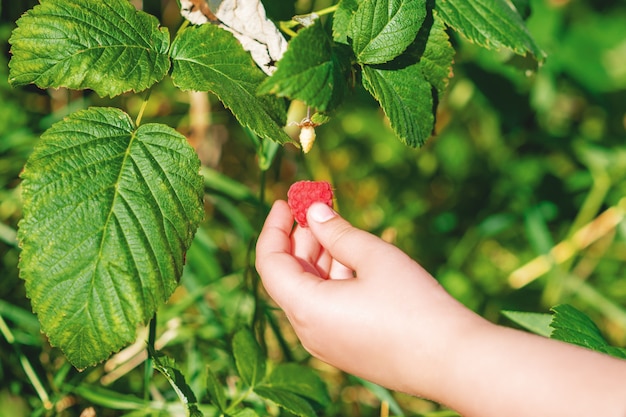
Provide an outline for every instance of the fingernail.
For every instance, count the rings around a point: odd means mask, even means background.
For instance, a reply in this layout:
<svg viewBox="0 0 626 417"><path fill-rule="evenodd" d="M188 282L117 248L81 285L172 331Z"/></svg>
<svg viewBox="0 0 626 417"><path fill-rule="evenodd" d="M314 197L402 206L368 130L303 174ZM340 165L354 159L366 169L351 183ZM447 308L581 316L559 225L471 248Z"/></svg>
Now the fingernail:
<svg viewBox="0 0 626 417"><path fill-rule="evenodd" d="M309 207L308 214L311 219L318 223L323 223L338 215L332 208L327 205L323 203L315 203Z"/></svg>

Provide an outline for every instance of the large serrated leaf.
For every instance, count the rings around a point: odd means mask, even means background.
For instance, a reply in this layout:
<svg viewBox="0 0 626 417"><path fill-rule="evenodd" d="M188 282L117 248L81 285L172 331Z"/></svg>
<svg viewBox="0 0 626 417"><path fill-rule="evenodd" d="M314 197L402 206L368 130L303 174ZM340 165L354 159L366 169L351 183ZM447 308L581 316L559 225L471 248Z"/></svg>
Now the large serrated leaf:
<svg viewBox="0 0 626 417"><path fill-rule="evenodd" d="M240 123L249 128L260 137L282 143L292 140L281 128L286 122L286 110L284 100L269 96L257 96L256 91L266 76L254 63L248 53L244 51L240 43L228 32L214 25L206 24L198 27L191 27L179 32L172 45L171 52L173 63L172 79L175 85L184 90L211 91L229 108Z"/></svg>
<svg viewBox="0 0 626 417"><path fill-rule="evenodd" d="M426 16L426 0L363 0L354 14L350 23L348 34L352 41L352 47L359 63L364 64L379 64L391 61L403 52L414 40L420 27Z"/></svg>
<svg viewBox="0 0 626 417"><path fill-rule="evenodd" d="M279 62L278 67L274 74L263 82L258 90L258 94L273 94L301 100L308 105L321 111L327 111L337 106L341 101L347 88L347 82L349 67L349 48L345 47L343 51L334 46L324 29L321 22L318 18L314 24L299 31L296 37L292 39L287 50Z"/></svg>
<svg viewBox="0 0 626 417"><path fill-rule="evenodd" d="M545 56L544 52L538 47L526 27L521 17L508 1L504 0L437 0L436 9L446 24L453 28L469 40L483 47L497 49L504 47L510 49L516 53L522 55L529 53L533 54L538 60L543 60Z"/></svg>
<svg viewBox="0 0 626 417"><path fill-rule="evenodd" d="M127 91L142 91L166 76L170 63L168 55L169 35L167 28L159 28L159 22L155 17L137 10L126 0L95 1L91 0L48 0L36 6L17 21L17 27L10 38L12 57L10 64L10 81L13 85L36 84L39 88L66 87L73 89L92 89L102 96L115 96Z"/></svg>
<svg viewBox="0 0 626 417"><path fill-rule="evenodd" d="M127 113L113 108L92 108L72 114L46 131L28 161L22 174L23 186L24 217L20 223L19 236L21 246L20 273L26 284L27 294L52 345L60 347L73 365L80 369L95 364L134 340L137 325L150 319L160 304L167 300L177 285L184 263L184 255L203 216L202 197L202 179L199 174L199 160L183 136L165 125L147 124L136 128Z"/></svg>

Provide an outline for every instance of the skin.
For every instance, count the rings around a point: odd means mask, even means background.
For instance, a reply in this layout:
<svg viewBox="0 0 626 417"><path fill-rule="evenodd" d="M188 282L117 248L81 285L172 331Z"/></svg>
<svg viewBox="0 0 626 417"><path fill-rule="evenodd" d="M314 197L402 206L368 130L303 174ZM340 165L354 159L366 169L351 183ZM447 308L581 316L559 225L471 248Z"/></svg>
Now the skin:
<svg viewBox="0 0 626 417"><path fill-rule="evenodd" d="M464 307L449 295L428 272L397 248L366 232L355 228L324 204L314 204L307 213L308 228L293 227L293 218L285 201L277 201L268 216L258 241L256 266L267 292L284 311L303 345L312 355L338 368L392 389L427 398L446 405L468 417L581 416L626 417L626 362L571 345L492 324Z"/></svg>

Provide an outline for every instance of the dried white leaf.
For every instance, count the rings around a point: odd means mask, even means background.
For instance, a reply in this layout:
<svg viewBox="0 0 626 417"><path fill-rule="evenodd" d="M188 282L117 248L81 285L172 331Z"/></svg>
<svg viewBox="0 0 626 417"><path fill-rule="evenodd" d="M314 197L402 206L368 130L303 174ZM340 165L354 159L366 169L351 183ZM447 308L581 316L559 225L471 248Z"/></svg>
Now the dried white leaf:
<svg viewBox="0 0 626 417"><path fill-rule="evenodd" d="M208 0L208 8L219 20L220 26L229 31L239 40L245 50L249 51L253 59L262 70L270 76L276 68L275 63L280 60L287 47L287 42L273 22L267 18L265 10L260 0ZM203 24L209 22L209 17L193 4L204 0L181 0L181 14L193 24Z"/></svg>

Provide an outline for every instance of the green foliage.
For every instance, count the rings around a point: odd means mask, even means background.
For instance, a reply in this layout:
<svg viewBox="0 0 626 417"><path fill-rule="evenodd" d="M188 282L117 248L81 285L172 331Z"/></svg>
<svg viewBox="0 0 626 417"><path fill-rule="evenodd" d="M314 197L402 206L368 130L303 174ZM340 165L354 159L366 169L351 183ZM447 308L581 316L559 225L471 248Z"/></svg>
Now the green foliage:
<svg viewBox="0 0 626 417"><path fill-rule="evenodd" d="M149 354L154 361L155 369L165 376L168 381L175 391L178 397L185 407L187 412L186 415L189 417L202 417L203 413L198 409L195 395L185 380L184 376L181 372L175 365L171 359L166 356L152 350L153 349L148 345L148 350Z"/></svg>
<svg viewBox="0 0 626 417"><path fill-rule="evenodd" d="M262 138L284 143L290 140L281 128L286 123L286 106L281 100L264 97L257 97L256 92L260 84L265 78L264 73L255 65L250 57L232 35L219 27L211 25L204 25L199 27L191 27L179 32L172 45L171 51L173 62L172 78L176 86L184 90L211 91L217 95L226 107L230 108L242 125L248 127Z"/></svg>
<svg viewBox="0 0 626 417"><path fill-rule="evenodd" d="M348 23L348 35L358 63L372 65L385 63L391 61L403 52L412 43L426 16L426 4L425 0L414 1L410 0L392 0L388 1L362 0Z"/></svg>
<svg viewBox="0 0 626 417"><path fill-rule="evenodd" d="M169 46L169 34L166 28L158 28L159 22L154 16L138 11L126 0L115 0L104 3L85 0L70 1L60 0L49 0L37 6L18 20L16 29L11 39L13 57L10 64L10 82L16 86L34 83L40 88L65 87L76 89L92 89L102 96L115 96L127 91L142 91L163 78L169 69L170 63L167 53Z"/></svg>
<svg viewBox="0 0 626 417"><path fill-rule="evenodd" d="M528 330L534 333L548 338L552 332L550 328L552 320L552 315L545 313L519 312L518 311L502 311L503 315L515 323Z"/></svg>
<svg viewBox="0 0 626 417"><path fill-rule="evenodd" d="M137 325L151 318L161 303L167 300L175 288L183 267L183 257L192 240L195 229L202 218L201 203L201 178L198 174L199 163L193 150L182 135L168 127L156 124L134 125L127 114L112 108L92 108L74 114L51 127L42 137L22 172L25 213L18 234L23 249L20 262L21 275L26 282L27 293L52 345L61 347L75 367L84 368L106 359L110 353L133 341Z"/></svg>
<svg viewBox="0 0 626 417"><path fill-rule="evenodd" d="M554 314L553 319L550 325L553 329L550 337L555 339L574 344L623 359L626 359L626 349L612 346L608 344L593 321L586 315L577 309L570 305L559 305L552 308Z"/></svg>
<svg viewBox="0 0 626 417"><path fill-rule="evenodd" d="M510 311L502 312L506 317L526 329L536 334L576 345L623 359L626 359L626 349L610 345L602 335L600 330L590 317L573 306L568 304L555 305L551 310L553 314Z"/></svg>
<svg viewBox="0 0 626 417"><path fill-rule="evenodd" d="M469 40L486 48L508 48L519 54L532 53L536 59L541 60L545 59L545 54L537 45L525 26L517 11L509 3L498 0L482 0L478 1L466 0L445 0L437 2L436 10L447 24Z"/></svg>
<svg viewBox="0 0 626 417"><path fill-rule="evenodd" d="M379 416L381 401L389 404L394 415L454 415L436 404L403 396L319 365L300 349L286 321L265 301L253 268L253 242L269 201L284 197L287 186L297 178L330 179L336 190L338 209L357 226L385 236L430 270L455 297L493 321L501 320L500 309L516 323L546 336L552 332L565 340L619 356L626 337L623 221L589 247L576 248L571 259L553 264L521 288L511 286L510 273L551 250L607 208L618 209L626 190L623 151L624 78L621 35L624 11L617 3L514 1L529 27L505 0L431 2L342 0L323 10L302 9L304 2L264 0L269 16L282 19L319 12L312 25L301 27L298 21L278 22L290 44L269 78L231 34L217 25L181 26L177 9L145 1L143 13L124 1L46 0L23 15L23 2L2 2L1 40L11 39L11 56L0 54L0 332L7 341L0 352L0 403L9 415L79 415L90 406L100 415L178 415L197 412L207 416ZM319 139L304 159L283 129L288 120L302 118L309 105ZM101 366L89 366L135 340L135 329L157 312L147 344L160 350L139 369L124 359L146 346L145 335ZM53 335L93 340L89 346L52 349L39 328ZM206 91L209 127L204 131L195 102L183 90ZM68 320L77 300L90 307L97 321ZM553 304L573 303L594 321L559 305L554 315L542 314ZM98 233L106 240L84 250ZM21 254L15 239L18 219L20 223ZM86 272L92 267L93 285L86 285ZM429 138L436 124L437 137L415 150ZM182 136L187 134L203 164ZM535 74L519 71L540 64ZM178 181L167 186L166 173ZM66 359L86 370L78 373ZM18 256L23 279L17 279ZM144 97L131 94L148 89Z"/></svg>
<svg viewBox="0 0 626 417"><path fill-rule="evenodd" d="M290 42L289 47L280 61L276 72L262 83L258 90L258 94L274 94L300 100L323 112L335 108L343 101L349 73L349 56L344 49L332 43L319 18L312 25L299 31L296 37Z"/></svg>

